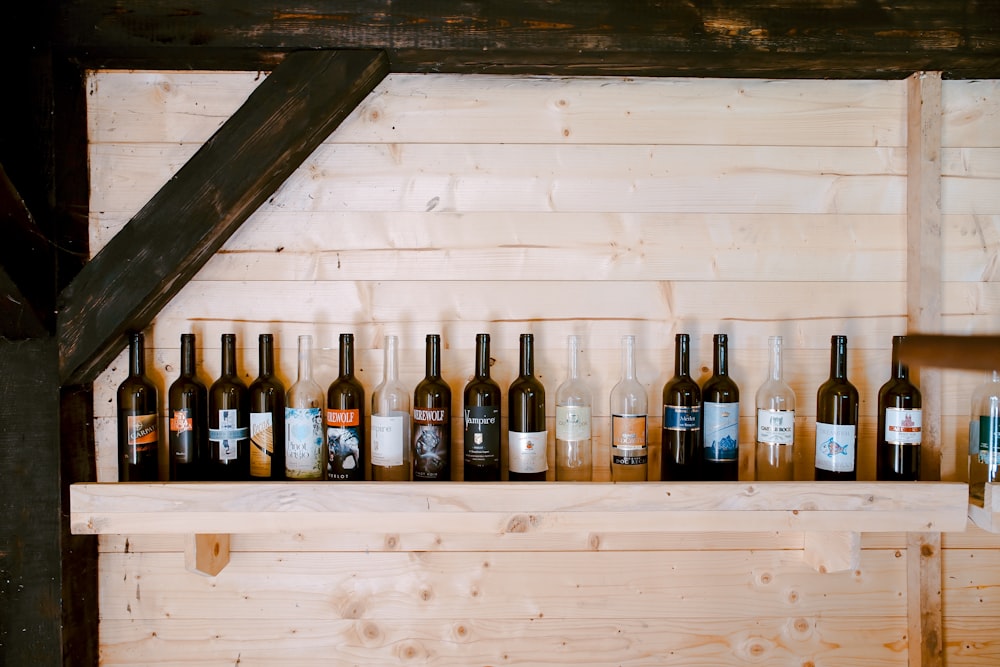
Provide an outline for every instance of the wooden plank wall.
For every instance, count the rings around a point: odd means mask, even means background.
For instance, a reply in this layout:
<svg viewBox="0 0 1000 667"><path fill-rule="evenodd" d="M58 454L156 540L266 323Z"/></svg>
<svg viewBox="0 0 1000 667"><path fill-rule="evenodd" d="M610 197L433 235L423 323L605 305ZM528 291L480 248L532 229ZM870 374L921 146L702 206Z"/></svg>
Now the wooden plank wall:
<svg viewBox="0 0 1000 667"><path fill-rule="evenodd" d="M595 395L595 480L608 480L608 393L618 378L621 335L637 334L639 379L648 387L654 474L658 478L660 391L672 373L674 333L693 335L692 373L703 381L711 371L711 334L729 333L733 376L741 388L741 478L752 479L753 396L767 369L766 337L780 333L786 340L786 378L798 394L796 476L811 479L816 389L828 374L830 334L848 334L850 375L862 395L860 478L874 479L875 394L888 375L890 337L906 329L906 86L904 81L800 81L391 75L246 224L159 315L148 333L150 373L164 389L177 375L180 333L198 333L205 382L219 373L219 334L237 332L246 381L256 376L256 334L276 333L278 366L287 385L294 381L296 335L311 332L320 348L314 373L324 387L335 377L337 334L355 332L359 375L369 393L381 378L383 334L401 336L401 379L413 387L422 375L424 334L443 334L443 373L457 396L472 372L474 335L492 333L493 374L504 390L516 375L518 333L536 333L537 373L546 385L550 416L555 388L565 375L565 335L583 336L582 366ZM365 553L340 553L331 535L233 536L233 563L215 579L185 573L181 538L127 536L102 539L101 643L105 664L386 664L399 662L474 663L897 665L906 664L905 535L867 535L859 571L819 576L800 562L801 534L678 535L676 552L395 553L380 544ZM245 99L263 73L102 72L89 78L92 191L91 248L95 253ZM1000 83L996 81L943 82L943 328L948 333L995 333L1000 212ZM981 664L999 651L996 538L975 530L943 541L947 665ZM968 399L981 375L947 370L942 373L942 478L963 480ZM122 354L94 385L99 480L115 480L114 390L127 368ZM453 470L460 477L459 440Z"/></svg>

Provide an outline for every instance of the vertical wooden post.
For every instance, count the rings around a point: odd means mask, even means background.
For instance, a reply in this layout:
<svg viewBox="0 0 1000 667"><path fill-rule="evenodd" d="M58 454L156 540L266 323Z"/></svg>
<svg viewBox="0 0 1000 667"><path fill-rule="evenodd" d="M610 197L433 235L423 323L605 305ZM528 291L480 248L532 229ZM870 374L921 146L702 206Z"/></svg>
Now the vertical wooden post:
<svg viewBox="0 0 1000 667"><path fill-rule="evenodd" d="M941 272L942 260L941 223L941 72L917 72L908 79L907 140L907 301L908 331L920 333L941 333ZM943 625L941 603L941 533L908 535L907 563L908 663L910 667L939 667L943 665L942 638ZM941 458L941 398L940 371L915 369L922 394L923 406L921 479L940 480Z"/></svg>

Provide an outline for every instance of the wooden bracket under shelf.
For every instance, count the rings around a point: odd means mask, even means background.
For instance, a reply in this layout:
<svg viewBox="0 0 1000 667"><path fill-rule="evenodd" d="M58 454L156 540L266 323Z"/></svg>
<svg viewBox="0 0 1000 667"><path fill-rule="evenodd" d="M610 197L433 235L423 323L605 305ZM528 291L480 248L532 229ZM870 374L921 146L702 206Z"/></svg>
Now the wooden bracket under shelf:
<svg viewBox="0 0 1000 667"><path fill-rule="evenodd" d="M792 482L616 483L371 483L302 482L228 483L202 482L194 483L85 483L71 486L71 529L74 534L186 534L186 567L195 572L215 576L229 563L229 535L329 531L343 537L343 551L514 550L589 551L605 550L668 550L674 547L672 535L684 532L802 532L804 560L820 572L848 571L858 568L862 532L944 532L965 530L968 511L967 485L959 483Z"/></svg>
<svg viewBox="0 0 1000 667"><path fill-rule="evenodd" d="M968 516L976 525L984 530L994 533L1000 533L1000 489L997 489L997 484L986 483L983 500L970 496L968 507Z"/></svg>

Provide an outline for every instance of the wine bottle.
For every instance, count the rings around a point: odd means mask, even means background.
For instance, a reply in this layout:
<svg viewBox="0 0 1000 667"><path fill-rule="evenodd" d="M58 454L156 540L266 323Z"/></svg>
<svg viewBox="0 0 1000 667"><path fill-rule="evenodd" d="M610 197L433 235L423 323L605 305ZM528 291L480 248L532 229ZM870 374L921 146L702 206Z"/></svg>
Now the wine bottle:
<svg viewBox="0 0 1000 667"><path fill-rule="evenodd" d="M364 388L354 374L354 335L349 333L341 333L339 339L339 375L328 388L326 418L328 455L327 480L340 480L364 481L366 477L365 420L365 399Z"/></svg>
<svg viewBox="0 0 1000 667"><path fill-rule="evenodd" d="M892 336L891 377L880 389L878 394L877 467L877 481L918 481L920 476L922 415L920 390L910 381L908 367L899 360L899 348L906 336Z"/></svg>
<svg viewBox="0 0 1000 667"><path fill-rule="evenodd" d="M323 409L325 401L321 387L312 378L312 336L301 334L298 338L298 369L297 380L289 389L286 395L285 420L285 477L290 480L321 480L325 478L326 454L324 450Z"/></svg>
<svg viewBox="0 0 1000 667"><path fill-rule="evenodd" d="M557 387L555 398L556 422L556 465L555 480L560 481L588 481L592 480L591 393L586 383L579 377L578 368L579 337L571 334L568 338L568 360L567 379Z"/></svg>
<svg viewBox="0 0 1000 667"><path fill-rule="evenodd" d="M971 415L969 433L969 447L970 453L969 472L970 495L981 500L984 498L985 485L995 483L1000 479L1000 412L1000 371L994 370L988 379L973 391L971 403Z"/></svg>
<svg viewBox="0 0 1000 667"><path fill-rule="evenodd" d="M739 449L739 388L728 374L728 338L726 334L716 334L714 338L713 375L707 380L702 388L703 412L703 479L713 481L738 481Z"/></svg>
<svg viewBox="0 0 1000 667"><path fill-rule="evenodd" d="M647 397L645 389L636 378L634 347L635 343L635 335L625 335L622 340L622 377L610 392L611 432L611 466L612 480L616 482L646 481L648 477L647 408Z"/></svg>
<svg viewBox="0 0 1000 667"><path fill-rule="evenodd" d="M248 389L236 372L236 334L222 334L222 365L220 377L209 388L209 429L208 436L210 453L209 478L218 481L230 481L247 480L250 476L249 400Z"/></svg>
<svg viewBox="0 0 1000 667"><path fill-rule="evenodd" d="M259 335L258 347L259 357L259 376L249 385L250 461L249 466L251 480L284 480L285 466L285 387L281 381L274 373L273 334L264 333Z"/></svg>
<svg viewBox="0 0 1000 667"><path fill-rule="evenodd" d="M410 432L410 401L409 394L400 382L398 376L398 340L395 335L385 336L384 367L383 381L374 389L372 400L371 434L372 452L372 472L374 481L409 481L411 477L409 452Z"/></svg>
<svg viewBox="0 0 1000 667"><path fill-rule="evenodd" d="M119 481L157 481L159 477L159 438L158 395L157 388L145 374L145 364L144 335L138 331L129 335L129 375L119 386L117 392Z"/></svg>
<svg viewBox="0 0 1000 667"><path fill-rule="evenodd" d="M782 346L782 336L771 336L768 340L770 357L768 378L760 386L756 394L757 422L755 473L756 481L790 481L794 479L794 437L796 398L794 392L783 379Z"/></svg>
<svg viewBox="0 0 1000 667"><path fill-rule="evenodd" d="M181 334L180 376L168 388L169 436L169 480L174 481L194 481L205 479L207 424L207 387L196 377L196 338L194 334Z"/></svg>
<svg viewBox="0 0 1000 667"><path fill-rule="evenodd" d="M509 481L545 481L547 468L547 433L545 415L545 398L543 384L533 375L533 334L520 334L520 352L519 375L511 384L508 391L509 422L508 437L509 459Z"/></svg>
<svg viewBox="0 0 1000 667"><path fill-rule="evenodd" d="M414 432L413 437L413 477L415 481L447 481L451 479L451 389L441 376L440 335L430 333L426 338L425 365L425 376L417 385L414 392L413 409Z"/></svg>
<svg viewBox="0 0 1000 667"><path fill-rule="evenodd" d="M463 480L468 481L501 481L501 391L499 386L490 376L490 334L481 333L476 335L476 359L474 376L465 386L463 394Z"/></svg>
<svg viewBox="0 0 1000 667"><path fill-rule="evenodd" d="M847 378L847 336L835 335L831 339L831 362L829 379L820 386L817 395L817 409L815 459L815 480L851 481L856 480L857 440L859 412L859 393Z"/></svg>
<svg viewBox="0 0 1000 667"><path fill-rule="evenodd" d="M701 430L702 424L700 388L690 376L689 334L675 334L675 361L674 376L664 385L663 398L661 481L694 481L701 479Z"/></svg>

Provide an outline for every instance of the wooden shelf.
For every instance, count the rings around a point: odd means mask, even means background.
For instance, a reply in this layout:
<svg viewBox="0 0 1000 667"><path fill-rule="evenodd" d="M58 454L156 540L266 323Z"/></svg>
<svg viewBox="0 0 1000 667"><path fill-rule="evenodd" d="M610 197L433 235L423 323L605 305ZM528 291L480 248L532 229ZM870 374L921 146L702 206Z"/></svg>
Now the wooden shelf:
<svg viewBox="0 0 1000 667"><path fill-rule="evenodd" d="M641 548L656 549L658 535L681 532L804 532L804 559L821 573L856 569L862 532L938 532L966 530L968 501L967 485L959 483L728 482L710 483L333 483L313 482L237 483L90 483L71 486L71 529L74 534L187 534L189 570L215 575L227 564L229 535L331 531L359 534L358 549L415 551L483 549L506 550L608 550L636 548L634 540L642 541Z"/></svg>
<svg viewBox="0 0 1000 667"><path fill-rule="evenodd" d="M970 496L968 508L968 517L979 527L989 532L1000 533L1000 491L995 484L985 484L983 501Z"/></svg>

